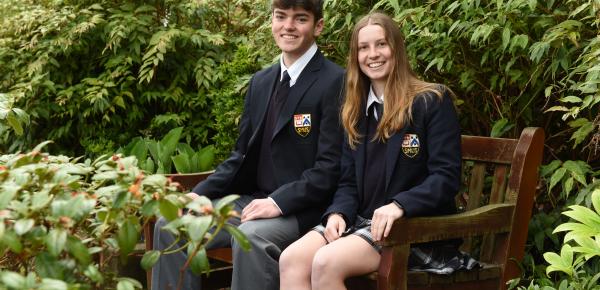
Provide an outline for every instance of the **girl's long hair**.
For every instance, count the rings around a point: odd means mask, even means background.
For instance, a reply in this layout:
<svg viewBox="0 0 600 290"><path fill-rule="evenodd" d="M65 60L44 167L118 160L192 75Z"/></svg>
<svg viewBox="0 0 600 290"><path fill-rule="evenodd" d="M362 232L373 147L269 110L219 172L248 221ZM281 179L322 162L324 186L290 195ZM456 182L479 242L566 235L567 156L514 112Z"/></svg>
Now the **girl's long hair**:
<svg viewBox="0 0 600 290"><path fill-rule="evenodd" d="M402 34L396 23L388 15L378 12L373 12L360 19L354 27L351 38L350 47L350 53L348 57L345 89L346 95L341 115L343 125L346 131L350 147L355 149L361 137L357 129L358 122L365 110L366 98L370 83L369 79L360 69L358 61L358 32L367 25L380 25L384 30L386 39L394 57L392 68L387 79L384 91L384 113L380 121L374 138L384 142L412 120L412 105L417 95L427 91L431 91L441 98L442 94L438 85L419 80L411 69L406 51Z"/></svg>

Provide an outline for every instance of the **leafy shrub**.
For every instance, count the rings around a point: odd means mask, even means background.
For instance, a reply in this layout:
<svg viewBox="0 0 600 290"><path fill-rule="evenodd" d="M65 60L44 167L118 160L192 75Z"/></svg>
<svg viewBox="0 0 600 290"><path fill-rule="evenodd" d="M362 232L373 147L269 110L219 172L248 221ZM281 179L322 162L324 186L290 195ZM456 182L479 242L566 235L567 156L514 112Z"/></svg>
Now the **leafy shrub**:
<svg viewBox="0 0 600 290"><path fill-rule="evenodd" d="M244 21L268 10L256 11L254 1L247 0L227 1L150 1L146 4L135 0L105 1L22 1L9 0L0 2L0 10L5 12L0 19L3 28L0 32L0 92L11 93L16 99L16 105L31 115L31 127L19 140L17 148L10 148L11 142L0 143L3 149L29 148L42 140L52 139L57 151L78 155L96 156L103 153L112 152L136 136L163 136L169 129L179 126L185 127L185 143L207 145L213 136L211 108L215 105L208 95L218 91L224 80L237 77L225 75L218 68L233 55L244 34L260 24Z"/></svg>
<svg viewBox="0 0 600 290"><path fill-rule="evenodd" d="M176 190L178 185L162 175L145 175L137 166L135 157L122 157L115 155L82 162L63 156L52 156L40 151L45 142L27 154L0 155L0 281L0 289L124 289L141 288L141 284L133 279L121 277L111 267L113 260L125 261L139 240L142 226L160 214L171 221L165 229L188 241L183 249L189 253L191 270L197 273L209 270L204 248L212 236L206 231L212 227L229 231L247 249L249 244L236 228L224 224L233 213L231 203L237 196L226 197L213 209L208 198L201 198L192 202ZM147 252L142 259L142 267L149 269L161 255L177 251L171 249L162 252L154 251ZM178 211L185 207L199 214L178 217Z"/></svg>
<svg viewBox="0 0 600 290"><path fill-rule="evenodd" d="M133 155L139 160L139 167L145 171L151 173L167 174L175 172L172 167L174 166L177 173L195 173L207 171L211 169L214 161L214 146L210 145L196 151L188 144L179 142L181 137L183 128L179 127L171 130L159 141L148 138L136 137L129 144L117 151L126 156Z"/></svg>

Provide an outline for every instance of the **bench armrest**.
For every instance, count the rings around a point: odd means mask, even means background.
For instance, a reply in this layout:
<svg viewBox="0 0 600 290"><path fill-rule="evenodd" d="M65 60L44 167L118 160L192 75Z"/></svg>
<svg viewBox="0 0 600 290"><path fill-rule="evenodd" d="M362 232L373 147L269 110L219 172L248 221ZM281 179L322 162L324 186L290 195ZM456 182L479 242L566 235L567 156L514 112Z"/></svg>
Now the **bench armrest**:
<svg viewBox="0 0 600 290"><path fill-rule="evenodd" d="M406 245L441 240L475 236L490 233L494 233L509 232L512 224L513 213L515 208L515 204L491 204L467 212L450 215L432 217L402 218L395 221L390 234L382 243L383 246Z"/></svg>

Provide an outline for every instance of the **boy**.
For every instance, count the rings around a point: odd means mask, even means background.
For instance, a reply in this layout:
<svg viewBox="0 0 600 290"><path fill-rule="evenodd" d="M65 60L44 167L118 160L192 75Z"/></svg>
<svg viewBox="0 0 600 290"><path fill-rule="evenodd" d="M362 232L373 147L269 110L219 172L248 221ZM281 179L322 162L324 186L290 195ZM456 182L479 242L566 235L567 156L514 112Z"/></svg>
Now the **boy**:
<svg viewBox="0 0 600 290"><path fill-rule="evenodd" d="M248 238L252 246L251 252L244 252L227 233L219 233L208 248L232 247L234 264L231 289L279 289L278 260L281 252L305 232L320 221L321 214L330 202L339 177L342 133L339 123L339 105L343 83L343 69L326 59L318 50L314 40L323 31L322 0L272 0L272 36L282 52L279 63L256 73L251 80L245 99L244 111L240 123L240 132L235 149L207 180L198 184L188 195L192 198L203 195L214 200L233 193L242 196L235 202L236 210L241 211L241 219L232 221ZM184 253L162 256L153 269L152 289L176 288L180 270L186 258ZM157 249L162 249L173 242L173 237L168 233L159 229L166 223L162 219L156 224L154 244ZM182 289L199 289L200 279L187 271Z"/></svg>

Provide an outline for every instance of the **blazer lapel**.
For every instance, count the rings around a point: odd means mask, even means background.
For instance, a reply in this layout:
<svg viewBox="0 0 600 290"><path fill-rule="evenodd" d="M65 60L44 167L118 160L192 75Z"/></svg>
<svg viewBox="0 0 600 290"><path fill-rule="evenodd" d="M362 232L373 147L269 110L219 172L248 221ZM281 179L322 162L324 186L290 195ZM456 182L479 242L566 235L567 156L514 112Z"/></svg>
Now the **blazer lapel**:
<svg viewBox="0 0 600 290"><path fill-rule="evenodd" d="M282 130L286 123L292 121L294 110L296 109L297 105L305 94L308 89L318 78L318 72L321 67L323 59L322 55L318 50L298 78L294 86L292 87L288 96L279 115L273 135L273 138Z"/></svg>
<svg viewBox="0 0 600 290"><path fill-rule="evenodd" d="M392 174L398 159L398 156L401 150L401 146L403 141L404 130L399 130L401 131L393 135L392 135L388 141L386 148L386 163L385 173L386 177L385 182L385 191L387 192L391 179Z"/></svg>
<svg viewBox="0 0 600 290"><path fill-rule="evenodd" d="M274 90L275 86L279 79L280 75L279 62L278 64L273 65L263 78L260 79L259 82L255 87L257 88L257 92L253 93L256 99L256 105L255 110L252 115L253 120L252 124L254 133L251 139L251 143L257 134L256 134L260 129L265 118L267 109Z"/></svg>

